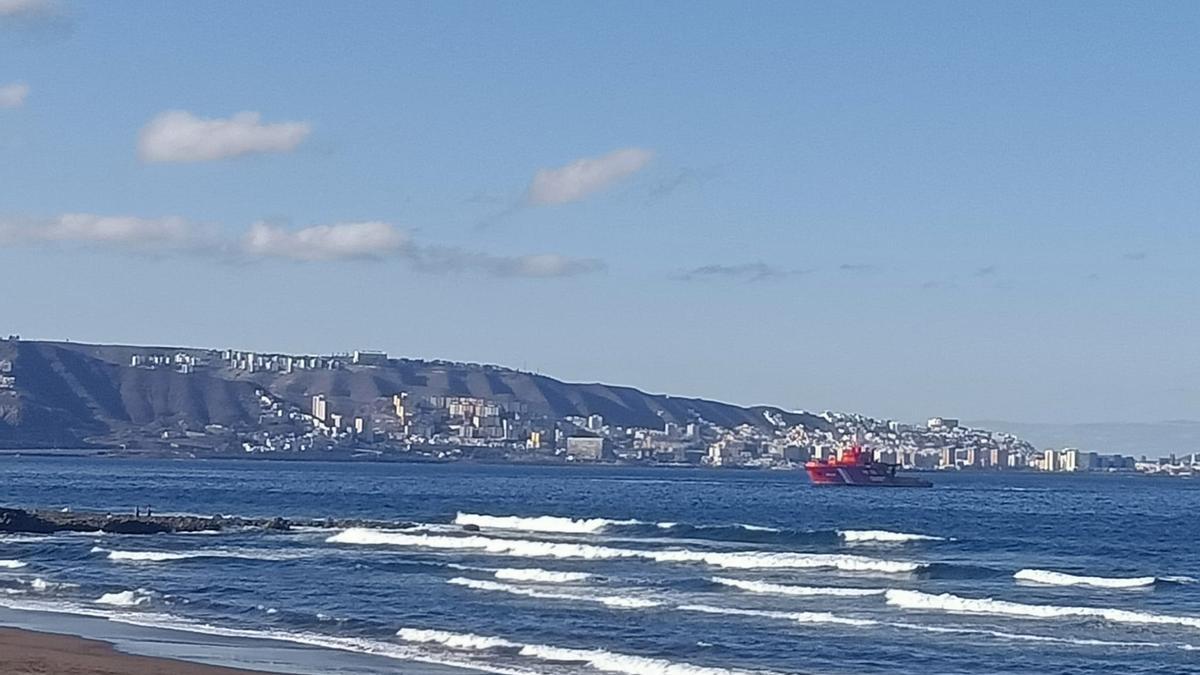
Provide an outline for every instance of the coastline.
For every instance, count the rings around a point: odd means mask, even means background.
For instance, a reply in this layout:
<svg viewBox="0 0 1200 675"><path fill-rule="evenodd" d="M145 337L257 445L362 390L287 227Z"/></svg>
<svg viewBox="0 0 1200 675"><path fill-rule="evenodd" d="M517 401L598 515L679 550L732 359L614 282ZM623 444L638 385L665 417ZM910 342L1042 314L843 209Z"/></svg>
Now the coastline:
<svg viewBox="0 0 1200 675"><path fill-rule="evenodd" d="M358 650L342 649L288 639L287 634L246 636L210 631L203 625L192 631L185 627L158 627L144 621L128 622L116 617L92 615L51 607L21 607L0 603L0 674L13 675L224 675L479 675L484 671Z"/></svg>
<svg viewBox="0 0 1200 675"><path fill-rule="evenodd" d="M0 627L0 672L16 675L43 673L54 673L58 675L260 675L269 671L253 671L206 665L166 658L126 654L119 651L110 643L67 635L32 631L23 629Z"/></svg>

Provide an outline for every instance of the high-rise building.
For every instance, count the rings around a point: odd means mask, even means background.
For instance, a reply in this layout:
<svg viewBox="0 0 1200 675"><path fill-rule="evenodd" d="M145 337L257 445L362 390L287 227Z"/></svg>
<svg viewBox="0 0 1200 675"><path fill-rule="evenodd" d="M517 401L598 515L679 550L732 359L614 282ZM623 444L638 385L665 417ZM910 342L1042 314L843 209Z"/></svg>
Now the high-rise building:
<svg viewBox="0 0 1200 675"><path fill-rule="evenodd" d="M401 393L393 395L392 402L395 413L401 425L407 424L407 393Z"/></svg>
<svg viewBox="0 0 1200 675"><path fill-rule="evenodd" d="M993 448L990 453L990 463L993 468L1002 469L1009 467L1008 449L1000 448Z"/></svg>
<svg viewBox="0 0 1200 675"><path fill-rule="evenodd" d="M940 466L944 468L953 468L956 464L956 456L955 449L947 447L941 449L941 457Z"/></svg>
<svg viewBox="0 0 1200 675"><path fill-rule="evenodd" d="M1079 460L1080 451L1075 448L1065 448L1060 455L1060 460L1058 470L1066 472L1075 472L1081 470Z"/></svg>
<svg viewBox="0 0 1200 675"><path fill-rule="evenodd" d="M594 431L598 431L602 429L604 425L604 419L602 415L598 414L593 414L588 416L587 421L587 429Z"/></svg>
<svg viewBox="0 0 1200 675"><path fill-rule="evenodd" d="M1060 470L1059 466L1058 455L1053 449L1046 449L1043 455L1042 468L1043 470L1052 472Z"/></svg>
<svg viewBox="0 0 1200 675"><path fill-rule="evenodd" d="M328 414L328 404L324 395L316 395L312 397L312 416L316 419L322 422L326 422Z"/></svg>

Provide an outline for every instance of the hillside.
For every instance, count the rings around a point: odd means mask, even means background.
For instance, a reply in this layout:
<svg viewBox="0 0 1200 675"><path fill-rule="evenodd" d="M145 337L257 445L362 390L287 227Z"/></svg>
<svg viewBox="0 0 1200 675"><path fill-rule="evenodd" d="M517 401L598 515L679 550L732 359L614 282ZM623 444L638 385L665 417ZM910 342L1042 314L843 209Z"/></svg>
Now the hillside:
<svg viewBox="0 0 1200 675"><path fill-rule="evenodd" d="M526 410L530 415L558 418L598 414L618 426L657 428L668 422L683 424L700 419L727 429L745 424L761 427L771 426L764 413L772 413L789 424L824 429L829 423L822 417L765 407L741 407L714 401L649 394L632 388L591 383L568 383L540 375L485 365L394 358L373 366L348 365L334 369L255 372L228 367L218 350L6 340L0 342L0 364L9 363L8 384L0 389L0 447L60 447L136 445L156 442L164 431L183 431L198 434L211 425L232 429L252 429L261 424L261 391L276 400L306 411L313 395L324 394L338 409L355 410L377 407L399 391L414 397L467 396L503 402ZM131 366L138 357L184 354L206 365L182 372L174 367Z"/></svg>

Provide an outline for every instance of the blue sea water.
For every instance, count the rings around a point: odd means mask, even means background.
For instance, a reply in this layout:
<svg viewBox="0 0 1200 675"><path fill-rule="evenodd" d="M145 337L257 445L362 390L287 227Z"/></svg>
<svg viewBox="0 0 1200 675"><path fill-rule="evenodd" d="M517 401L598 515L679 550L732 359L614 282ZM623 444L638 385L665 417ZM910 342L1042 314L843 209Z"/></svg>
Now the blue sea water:
<svg viewBox="0 0 1200 675"><path fill-rule="evenodd" d="M1200 485L1189 481L1128 476L1068 476L1013 474L939 475L929 490L866 490L811 487L800 473L665 469L286 462L2 458L0 462L0 504L129 512L144 504L164 512L411 521L418 526L408 530L318 529L273 533L255 531L139 537L110 535L0 536L0 605L17 610L51 610L227 637L270 638L377 656L378 672L404 672L415 661L500 673L623 673L651 675L728 675L732 673L1200 673Z"/></svg>

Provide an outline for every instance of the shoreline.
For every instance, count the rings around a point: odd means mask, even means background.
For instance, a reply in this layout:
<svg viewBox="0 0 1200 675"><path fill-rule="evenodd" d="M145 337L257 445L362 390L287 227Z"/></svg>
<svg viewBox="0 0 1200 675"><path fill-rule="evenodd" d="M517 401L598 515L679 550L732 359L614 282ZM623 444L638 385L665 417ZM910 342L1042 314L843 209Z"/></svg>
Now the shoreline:
<svg viewBox="0 0 1200 675"><path fill-rule="evenodd" d="M58 675L262 675L271 671L235 669L162 657L134 655L121 652L111 643L63 634L28 630L20 628L0 627L0 672L18 675L41 673L54 673Z"/></svg>
<svg viewBox="0 0 1200 675"><path fill-rule="evenodd" d="M189 629L185 626L159 627L143 621L127 622L115 617L78 613L51 607L17 607L0 603L0 673L7 675L190 675L481 675L485 670L310 643L269 634L244 636Z"/></svg>

